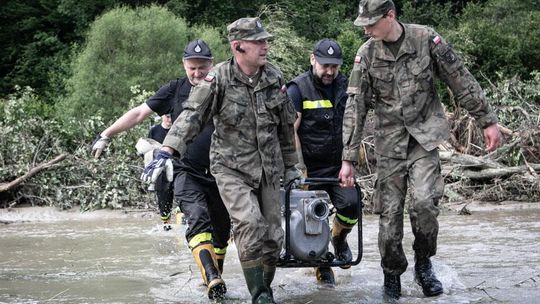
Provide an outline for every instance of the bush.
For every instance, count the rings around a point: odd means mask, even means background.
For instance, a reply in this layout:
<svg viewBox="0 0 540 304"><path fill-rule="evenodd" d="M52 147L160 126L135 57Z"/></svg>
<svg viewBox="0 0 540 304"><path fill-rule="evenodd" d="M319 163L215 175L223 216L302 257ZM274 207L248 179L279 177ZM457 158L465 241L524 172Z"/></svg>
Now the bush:
<svg viewBox="0 0 540 304"><path fill-rule="evenodd" d="M0 109L6 114L0 117L0 182L8 182L27 173L29 169L63 154L68 155L64 160L53 167L39 173L23 183L7 192L0 193L0 206L4 207L13 204L24 204L56 206L65 209L79 206L81 210L88 210L106 208L121 208L127 206L148 206L148 202L153 200L146 192L138 177L142 171L142 159L136 155L134 147L137 137L146 136L148 126L139 125L132 132L116 137L109 150L109 154L97 161L90 157L90 143L85 140L93 137L95 129L104 129L103 119L95 115L82 120L77 119L61 120L46 117L52 110L29 88L17 88L17 92L0 101ZM140 104L150 93L135 89L136 95L129 104Z"/></svg>
<svg viewBox="0 0 540 304"><path fill-rule="evenodd" d="M529 77L534 70L540 69L540 11L535 8L539 5L533 0L516 1L512 0L492 0L483 5L471 3L465 8L458 27L448 28L446 38L455 44L456 48L464 53L472 72L478 77L481 72L489 78L493 78L500 71L506 77L511 77L516 74L525 79Z"/></svg>

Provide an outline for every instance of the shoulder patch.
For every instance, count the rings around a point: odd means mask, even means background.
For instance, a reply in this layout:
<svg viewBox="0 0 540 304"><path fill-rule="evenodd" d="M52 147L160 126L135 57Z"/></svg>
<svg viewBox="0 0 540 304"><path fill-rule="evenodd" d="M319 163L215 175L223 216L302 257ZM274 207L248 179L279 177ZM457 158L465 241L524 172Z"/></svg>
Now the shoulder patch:
<svg viewBox="0 0 540 304"><path fill-rule="evenodd" d="M440 36L435 36L432 40L435 45L439 44L440 42L441 44L441 40Z"/></svg>
<svg viewBox="0 0 540 304"><path fill-rule="evenodd" d="M285 93L287 90L287 88L285 84L281 87L280 91L281 93Z"/></svg>
<svg viewBox="0 0 540 304"><path fill-rule="evenodd" d="M362 60L361 56L355 56L354 63L356 64L361 63L361 59Z"/></svg>
<svg viewBox="0 0 540 304"><path fill-rule="evenodd" d="M208 82L212 82L215 78L215 73L213 72L209 72L211 73L208 73L204 79L204 80Z"/></svg>

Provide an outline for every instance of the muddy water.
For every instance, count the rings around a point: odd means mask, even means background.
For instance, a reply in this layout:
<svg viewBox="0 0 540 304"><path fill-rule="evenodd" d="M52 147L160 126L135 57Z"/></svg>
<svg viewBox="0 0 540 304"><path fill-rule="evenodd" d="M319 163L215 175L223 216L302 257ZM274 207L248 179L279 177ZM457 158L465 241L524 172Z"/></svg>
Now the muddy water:
<svg viewBox="0 0 540 304"><path fill-rule="evenodd" d="M183 226L174 226L173 230L164 232L158 224L158 217L150 212L95 212L82 214L74 212L60 212L47 208L0 210L0 221L7 224L0 224L0 303L207 303L200 277L183 237ZM438 254L432 261L444 288L444 295L434 298L424 298L420 289L413 281L412 262L402 278L403 296L399 303L540 303L540 209L484 211L480 209L469 216L461 216L449 211L441 213ZM311 269L278 269L273 285L276 300L281 303L379 303L383 301L381 289L382 276L377 248L377 216L364 216L364 249L362 263L348 270L336 269L337 288L329 289L317 285ZM231 245L227 254L224 276L229 291L223 303L249 303L249 295L239 266L235 246ZM412 260L410 226L407 222L404 244L410 261Z"/></svg>

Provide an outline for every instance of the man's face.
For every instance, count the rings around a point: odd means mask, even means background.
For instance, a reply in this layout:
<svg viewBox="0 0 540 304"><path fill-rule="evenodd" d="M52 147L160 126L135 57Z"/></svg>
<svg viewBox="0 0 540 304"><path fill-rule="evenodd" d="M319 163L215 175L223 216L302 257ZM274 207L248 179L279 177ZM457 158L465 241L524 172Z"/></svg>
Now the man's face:
<svg viewBox="0 0 540 304"><path fill-rule="evenodd" d="M311 64L313 68L313 73L315 77L321 80L324 85L330 85L337 76L341 65L333 64L322 64L318 63L314 55L312 53L310 59Z"/></svg>
<svg viewBox="0 0 540 304"><path fill-rule="evenodd" d="M385 15L372 25L364 26L364 31L366 35L373 39L377 41L384 40L387 38L391 30L391 24L390 19L388 15Z"/></svg>
<svg viewBox="0 0 540 304"><path fill-rule="evenodd" d="M244 62L249 65L254 67L258 67L263 66L267 63L267 56L269 45L267 39L260 39L262 40L248 41L240 41L240 46L245 52L240 55L244 57Z"/></svg>
<svg viewBox="0 0 540 304"><path fill-rule="evenodd" d="M211 59L204 59L194 58L192 59L184 59L183 62L184 68L186 72L186 76L187 76L191 84L195 86L196 85L203 80L211 69L213 65Z"/></svg>

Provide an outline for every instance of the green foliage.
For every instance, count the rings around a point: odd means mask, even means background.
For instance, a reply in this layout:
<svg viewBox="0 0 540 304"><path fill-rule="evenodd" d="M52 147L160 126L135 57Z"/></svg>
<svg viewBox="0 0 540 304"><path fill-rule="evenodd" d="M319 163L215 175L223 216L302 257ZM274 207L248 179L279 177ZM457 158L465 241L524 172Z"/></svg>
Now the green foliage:
<svg viewBox="0 0 540 304"><path fill-rule="evenodd" d="M285 81L291 80L298 75L306 70L309 65L309 55L313 46L307 40L299 36L293 31L289 22L289 17L285 11L278 7L268 7L263 10L263 15L266 17L264 23L267 31L274 35L270 48L269 60L282 71Z"/></svg>
<svg viewBox="0 0 540 304"><path fill-rule="evenodd" d="M137 156L134 147L137 138L146 136L147 128L142 124L129 133L116 137L107 154L98 161L90 157L90 144L95 128L104 129L104 124L100 117L87 117L84 121L73 119L66 121L45 117L50 114L51 107L44 102L29 88L17 88L17 92L4 99L0 99L0 107L6 115L0 116L0 182L8 182L26 173L29 169L63 154L67 155L66 159L56 165L35 175L16 188L0 198L1 207L11 203L56 206L62 208L71 208L79 206L83 210L145 205L151 200L138 178L142 169L142 159ZM150 93L134 89L138 93L130 102L139 104Z"/></svg>
<svg viewBox="0 0 540 304"><path fill-rule="evenodd" d="M399 18L400 21L407 23L421 24L436 28L451 28L457 22L456 15L452 14L453 8L454 6L452 2L447 2L443 4L431 1L404 1Z"/></svg>
<svg viewBox="0 0 540 304"><path fill-rule="evenodd" d="M354 64L354 59L358 50L363 43L363 32L357 27L352 24L350 21L345 28L345 25L344 28L336 40L342 48L343 56L344 59L343 64L341 67L341 71L345 76L349 76Z"/></svg>
<svg viewBox="0 0 540 304"><path fill-rule="evenodd" d="M484 74L490 79L498 72L502 72L505 76L510 77L517 74L524 78L529 76L531 72L540 68L540 12L537 8L539 3L534 0L491 0L482 5L471 3L465 8L458 27L454 28L448 28L446 38L454 44L456 48L465 54L472 71L475 75Z"/></svg>
<svg viewBox="0 0 540 304"><path fill-rule="evenodd" d="M181 60L184 46L188 42L189 30L184 20L176 17L165 9L157 6L138 8L134 10L123 7L112 10L96 20L91 27L88 35L87 42L82 51L75 59L73 67L73 75L68 82L68 96L58 104L58 110L61 115L80 118L92 115L100 115L106 120L112 119L127 109L126 96L129 96L131 86L138 85L147 90L155 90L168 80L184 75L184 71L181 67Z"/></svg>
<svg viewBox="0 0 540 304"><path fill-rule="evenodd" d="M202 25L202 26L191 27L192 34L189 40L200 38L208 44L212 52L214 59L214 63L218 63L227 59L231 56L229 44L223 33L214 28L207 26Z"/></svg>

